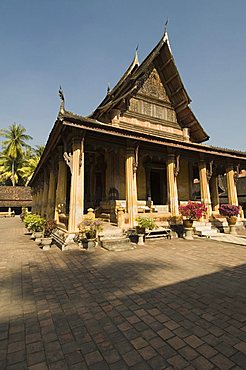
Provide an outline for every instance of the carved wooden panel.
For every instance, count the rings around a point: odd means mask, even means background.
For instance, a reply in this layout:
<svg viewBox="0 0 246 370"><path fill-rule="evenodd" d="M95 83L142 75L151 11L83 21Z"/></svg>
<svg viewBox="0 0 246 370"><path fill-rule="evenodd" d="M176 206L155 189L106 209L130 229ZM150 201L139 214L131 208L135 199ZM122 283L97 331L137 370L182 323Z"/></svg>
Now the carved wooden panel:
<svg viewBox="0 0 246 370"><path fill-rule="evenodd" d="M139 93L157 98L166 102L170 102L170 101L167 95L164 87L161 81L158 73L156 69L154 68L150 74L148 78L140 89Z"/></svg>
<svg viewBox="0 0 246 370"><path fill-rule="evenodd" d="M171 108L167 108L167 107L152 103L136 98L131 98L130 101L129 111L132 112L141 114L146 116L155 118L171 122L177 122L176 115L175 111Z"/></svg>

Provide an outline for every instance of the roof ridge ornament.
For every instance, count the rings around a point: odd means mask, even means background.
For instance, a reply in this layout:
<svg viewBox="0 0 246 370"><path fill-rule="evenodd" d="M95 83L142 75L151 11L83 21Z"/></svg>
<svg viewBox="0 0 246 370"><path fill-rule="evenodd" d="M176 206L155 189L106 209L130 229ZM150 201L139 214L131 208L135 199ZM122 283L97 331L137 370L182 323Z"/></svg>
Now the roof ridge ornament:
<svg viewBox="0 0 246 370"><path fill-rule="evenodd" d="M59 113L64 113L65 111L65 105L64 107L65 103L65 99L63 90L60 84L59 92L59 96L61 101L60 105L60 109Z"/></svg>
<svg viewBox="0 0 246 370"><path fill-rule="evenodd" d="M139 44L137 44L137 46L135 50L134 65L135 65L139 66L139 62L138 53Z"/></svg>
<svg viewBox="0 0 246 370"><path fill-rule="evenodd" d="M108 81L107 90L107 96L110 92L111 90L110 86L110 83Z"/></svg>
<svg viewBox="0 0 246 370"><path fill-rule="evenodd" d="M164 30L164 36L167 32L167 28L169 20L168 17L165 23Z"/></svg>
<svg viewBox="0 0 246 370"><path fill-rule="evenodd" d="M170 47L170 45L168 35L168 26L169 20L167 17L167 19L164 26L164 31L162 39L163 42L167 44L172 55L171 45Z"/></svg>

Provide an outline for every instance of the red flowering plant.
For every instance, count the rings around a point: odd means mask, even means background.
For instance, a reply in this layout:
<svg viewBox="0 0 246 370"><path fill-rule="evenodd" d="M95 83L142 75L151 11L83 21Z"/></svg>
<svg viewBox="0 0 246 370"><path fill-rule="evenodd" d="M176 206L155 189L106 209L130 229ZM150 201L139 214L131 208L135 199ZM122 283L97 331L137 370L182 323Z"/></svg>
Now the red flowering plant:
<svg viewBox="0 0 246 370"><path fill-rule="evenodd" d="M207 209L204 203L203 203L188 201L189 202L185 205L181 205L179 208L179 210L182 216L186 218L187 220L192 221L200 219L205 213L207 210Z"/></svg>
<svg viewBox="0 0 246 370"><path fill-rule="evenodd" d="M235 205L225 204L221 204L219 208L219 211L222 216L229 217L238 216L240 212L240 207Z"/></svg>

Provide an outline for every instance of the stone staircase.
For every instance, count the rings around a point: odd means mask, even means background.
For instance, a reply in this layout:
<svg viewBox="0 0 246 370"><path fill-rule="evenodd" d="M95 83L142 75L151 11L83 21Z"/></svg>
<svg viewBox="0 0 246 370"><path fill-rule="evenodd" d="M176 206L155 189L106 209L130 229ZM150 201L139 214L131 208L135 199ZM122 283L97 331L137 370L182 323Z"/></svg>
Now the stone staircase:
<svg viewBox="0 0 246 370"><path fill-rule="evenodd" d="M211 226L213 225L209 222L204 221L198 222L200 221L195 221L193 222L194 234L196 235L209 238L215 236L219 236L220 234L220 233L217 228Z"/></svg>
<svg viewBox="0 0 246 370"><path fill-rule="evenodd" d="M103 232L100 238L101 247L107 250L112 251L124 251L128 250L133 249L135 248L134 244L130 242L130 239L124 234L120 228L113 224L104 221L103 226Z"/></svg>

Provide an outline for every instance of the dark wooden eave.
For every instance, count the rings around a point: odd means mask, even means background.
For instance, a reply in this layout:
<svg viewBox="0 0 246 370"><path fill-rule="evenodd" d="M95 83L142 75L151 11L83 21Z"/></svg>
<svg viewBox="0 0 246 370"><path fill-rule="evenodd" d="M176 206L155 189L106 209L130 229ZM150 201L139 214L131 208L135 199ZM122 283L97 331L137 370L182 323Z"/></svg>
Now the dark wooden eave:
<svg viewBox="0 0 246 370"><path fill-rule="evenodd" d="M99 119L106 113L118 106L123 99L128 98L136 94L141 85L141 83L151 71L151 68L155 67L159 74L162 82L165 88L169 98L177 114L178 121L183 128L187 126L190 130L191 140L195 142L200 143L209 139L208 135L204 130L192 111L189 106L191 101L183 84L174 60L169 43L167 34L165 31L164 35L155 47L140 65L132 63L126 72L110 93L109 92L101 103L89 117Z"/></svg>

